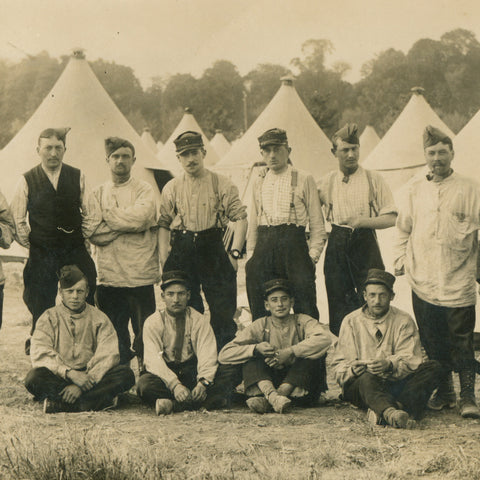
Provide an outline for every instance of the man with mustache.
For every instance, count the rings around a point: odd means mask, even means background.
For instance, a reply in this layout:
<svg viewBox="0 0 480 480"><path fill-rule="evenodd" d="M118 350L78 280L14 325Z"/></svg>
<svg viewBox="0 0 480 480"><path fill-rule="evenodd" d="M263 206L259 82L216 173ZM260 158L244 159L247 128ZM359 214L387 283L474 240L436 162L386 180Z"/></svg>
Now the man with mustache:
<svg viewBox="0 0 480 480"><path fill-rule="evenodd" d="M135 162L135 147L130 141L117 137L110 137L105 140L106 161L111 173L111 180L97 187L93 193L102 213L102 221L89 241L96 246L94 255L98 271L97 302L98 306L110 319L116 329L119 341L120 363L128 363L133 356L137 356L141 371L143 354L142 332L144 322L155 310L154 284L159 280L159 267L156 219L157 212L154 191L148 183L132 177L131 172ZM132 351L129 329L130 320L134 336Z"/></svg>
<svg viewBox="0 0 480 480"><path fill-rule="evenodd" d="M479 281L477 270L478 234L480 227L480 186L475 180L457 174L451 167L454 156L452 139L439 129L429 125L425 129L423 134L424 154L429 171L427 175L416 176L407 184L405 197L398 210L395 271L396 275L406 275L412 289L412 303L423 346L429 358L438 361L443 368L439 388L428 404L431 409L453 408L457 402L453 384L452 371L458 372L460 383L459 411L463 417L480 418L480 411L475 402L475 362L473 340L476 314L475 307L477 294L475 280Z"/></svg>
<svg viewBox="0 0 480 480"><path fill-rule="evenodd" d="M48 128L41 132L38 139L37 152L41 163L24 174L17 187L11 206L11 211L15 222L16 230L15 238L19 244L29 249L29 256L24 269L24 301L32 315L31 335L33 334L37 320L46 309L55 306L58 280L55 273L65 264L76 264L85 274L88 280L89 290L87 302L93 305L96 280L96 272L95 265L85 246L85 239L91 235L98 224L100 213L97 206L88 202L84 174L78 169L63 163L63 158L66 151L66 136L70 128ZM30 337L25 344L25 352L29 355L30 345Z"/></svg>
<svg viewBox="0 0 480 480"><path fill-rule="evenodd" d="M201 286L210 310L210 319L219 349L235 336L236 325L233 319L236 309L237 286L236 279L237 261L241 256L247 228L246 209L239 199L237 187L225 177L204 168L205 149L201 135L193 131L185 131L174 140L178 159L185 173L167 183L162 193L159 223L159 245L160 261L164 272L171 270L181 270L187 273L190 279L191 296L188 304L201 313L205 312L200 290ZM234 234L230 251L226 253L223 242L223 232L229 221L233 223Z"/></svg>

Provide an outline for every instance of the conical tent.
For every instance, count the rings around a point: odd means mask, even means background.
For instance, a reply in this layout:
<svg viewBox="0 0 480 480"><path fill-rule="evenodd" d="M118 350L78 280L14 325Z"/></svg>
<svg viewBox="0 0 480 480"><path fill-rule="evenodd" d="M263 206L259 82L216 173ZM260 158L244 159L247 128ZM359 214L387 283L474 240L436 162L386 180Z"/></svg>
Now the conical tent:
<svg viewBox="0 0 480 480"><path fill-rule="evenodd" d="M36 152L37 140L41 131L50 127L72 127L66 138L66 152L64 158L64 162L81 169L85 173L88 183L92 188L110 179L110 173L105 161L104 139L110 136L116 136L128 139L136 147L136 161L132 174L136 177L150 183L161 196L155 179L156 175L163 183L172 177L167 169L163 169L153 153L143 144L142 140L111 99L98 80L88 64L82 51L78 49L74 53L67 66L51 91L25 125L0 153L0 161L3 173L0 180L0 188L9 201L12 198L17 182L22 174L40 162ZM150 167L157 169L155 176Z"/></svg>
<svg viewBox="0 0 480 480"><path fill-rule="evenodd" d="M261 157L257 137L267 130L276 127L286 130L290 147L292 148L291 160L294 166L310 172L316 180L333 169L337 168L337 161L330 151L331 143L312 117L302 101L293 85L293 79L289 77L283 77L281 87L268 105L244 135L231 149L227 154L216 166L217 171L230 175L234 175L236 180L237 173L241 170L249 169L254 163L260 161Z"/></svg>
<svg viewBox="0 0 480 480"><path fill-rule="evenodd" d="M359 138L360 142L360 157L359 161L363 162L373 150L377 145L380 141L380 138L376 132L373 126L367 125Z"/></svg>
<svg viewBox="0 0 480 480"><path fill-rule="evenodd" d="M160 151L161 148L163 148L164 144L159 140L156 142L157 152Z"/></svg>
<svg viewBox="0 0 480 480"><path fill-rule="evenodd" d="M175 175L182 174L183 170L176 156L174 140L177 136L186 131L196 131L202 135L206 154L204 165L208 167L214 165L219 161L219 157L211 145L207 137L202 130L196 120L190 109L186 108L182 119L168 139L165 143L162 149L158 152L157 157L161 163L168 166L170 171Z"/></svg>
<svg viewBox="0 0 480 480"><path fill-rule="evenodd" d="M145 127L142 133L141 138L145 145L155 154L159 151L158 150L157 144L153 138L151 134L150 128L146 127Z"/></svg>
<svg viewBox="0 0 480 480"><path fill-rule="evenodd" d="M478 159L475 153L475 146L478 142L478 134L480 126L480 110L473 117L463 128L457 135L454 140L453 144L455 155L452 165L453 169L465 175L474 176L480 182L480 169Z"/></svg>
<svg viewBox="0 0 480 480"><path fill-rule="evenodd" d="M215 136L211 139L210 143L212 147L216 152L220 159L224 157L231 147L231 145L225 137L222 132L222 130L216 130Z"/></svg>
<svg viewBox="0 0 480 480"><path fill-rule="evenodd" d="M453 133L430 106L422 95L423 89L419 87L412 88L413 94L407 105L377 146L370 154L363 163L363 167L381 172L393 190L397 189L423 168L425 164L422 135L426 125L433 125L453 137Z"/></svg>

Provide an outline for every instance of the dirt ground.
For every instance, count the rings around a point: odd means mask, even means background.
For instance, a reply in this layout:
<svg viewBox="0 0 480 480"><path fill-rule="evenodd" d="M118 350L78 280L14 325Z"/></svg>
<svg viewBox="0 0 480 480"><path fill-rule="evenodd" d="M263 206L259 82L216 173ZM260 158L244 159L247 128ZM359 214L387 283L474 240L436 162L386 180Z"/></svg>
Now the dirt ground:
<svg viewBox="0 0 480 480"><path fill-rule="evenodd" d="M463 420L456 410L431 413L413 430L398 430L381 427L373 427L366 423L365 413L338 401L339 389L329 377L329 406L296 410L288 414L255 415L240 405L229 411L215 412L187 412L165 417L156 417L151 409L141 405L133 393L127 394L116 411L93 413L43 415L41 404L35 403L23 386L23 379L30 366L29 359L23 352L23 345L29 329L29 315L22 301L21 264L6 264L7 286L5 291L4 322L0 335L0 478L67 478L60 476L26 474L14 468L15 462L25 462L31 466L54 458L68 446L80 449L85 447L108 451L112 463L124 459L134 462L140 458L147 462L157 462L162 473L150 478L187 478L346 479L396 479L437 478L480 479L480 420ZM116 479L115 475L94 477ZM95 478L86 474L77 478Z"/></svg>

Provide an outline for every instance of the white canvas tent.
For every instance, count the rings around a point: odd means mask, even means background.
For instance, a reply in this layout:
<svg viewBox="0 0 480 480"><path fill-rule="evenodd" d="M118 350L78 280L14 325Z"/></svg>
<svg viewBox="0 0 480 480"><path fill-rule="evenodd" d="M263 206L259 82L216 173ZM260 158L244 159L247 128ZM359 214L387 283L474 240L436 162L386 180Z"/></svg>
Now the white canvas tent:
<svg viewBox="0 0 480 480"><path fill-rule="evenodd" d="M221 130L216 130L216 134L210 141L211 146L216 152L219 158L223 158L230 149L231 145L227 139L226 139Z"/></svg>
<svg viewBox="0 0 480 480"><path fill-rule="evenodd" d="M433 125L453 137L453 133L430 106L422 95L423 89L415 86L412 90L412 96L402 112L382 139L362 164L363 167L381 172L393 191L405 184L409 179L422 170L425 164L422 135L426 125Z"/></svg>
<svg viewBox="0 0 480 480"><path fill-rule="evenodd" d="M478 144L478 134L480 126L480 110L472 118L455 137L453 144L455 154L452 166L454 170L465 175L474 176L480 183L479 166L479 162L477 156L474 152L475 148L474 145Z"/></svg>
<svg viewBox="0 0 480 480"><path fill-rule="evenodd" d="M157 144L153 138L151 134L150 128L146 127L145 126L142 133L141 138L145 145L155 154L159 151L158 150Z"/></svg>
<svg viewBox="0 0 480 480"><path fill-rule="evenodd" d="M376 132L373 126L367 125L361 135L359 139L360 143L360 158L359 160L361 164L364 161L377 145L380 141L380 138Z"/></svg>
<svg viewBox="0 0 480 480"><path fill-rule="evenodd" d="M50 127L72 127L66 138L66 152L64 158L64 162L81 169L85 174L91 189L111 177L105 161L104 139L110 136L116 136L128 139L136 147L136 161L133 171L133 175L150 183L160 195L155 176L149 168L155 168L161 170L162 166L153 153L143 144L142 140L117 107L99 82L86 60L82 50L78 49L74 53L62 74L41 104L24 126L0 153L0 164L4 173L0 179L0 188L10 202L13 195L16 183L22 174L40 162L36 152L38 136L43 129ZM166 178L170 176L167 170L163 169Z"/></svg>
<svg viewBox="0 0 480 480"><path fill-rule="evenodd" d="M183 117L164 145L162 149L158 152L157 157L162 165L167 165L169 169L174 175L178 175L183 172L182 168L176 156L174 140L177 136L186 131L195 131L201 134L203 138L204 146L206 153L204 164L207 167L214 165L219 161L219 157L211 145L207 137L202 130L190 109L186 108Z"/></svg>
<svg viewBox="0 0 480 480"><path fill-rule="evenodd" d="M310 172L316 180L328 172L337 167L337 161L330 151L331 143L315 121L300 98L294 86L292 77L283 77L281 87L265 109L250 127L243 137L237 141L226 155L215 167L218 172L230 176L237 184L241 188L244 184L251 166L262 159L260 153L257 137L267 130L276 127L286 130L290 147L292 148L291 160L294 166Z"/></svg>

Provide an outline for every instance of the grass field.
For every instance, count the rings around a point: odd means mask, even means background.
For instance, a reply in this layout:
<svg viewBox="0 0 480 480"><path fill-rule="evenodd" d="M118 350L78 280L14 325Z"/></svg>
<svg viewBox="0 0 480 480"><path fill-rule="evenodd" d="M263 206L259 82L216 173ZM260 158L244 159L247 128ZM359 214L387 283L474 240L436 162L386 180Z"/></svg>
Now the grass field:
<svg viewBox="0 0 480 480"><path fill-rule="evenodd" d="M21 264L6 264L8 282L5 293L4 322L0 335L0 479L62 480L211 479L389 479L443 478L454 479L480 479L480 420L463 420L455 410L428 414L415 430L398 430L371 426L365 422L365 413L338 401L339 390L329 378L331 404L325 407L297 410L285 415L271 414L261 416L250 413L241 406L222 412L186 412L167 417L156 417L153 411L140 404L134 393L124 396L119 409L115 411L92 413L44 415L40 404L34 402L23 386L23 379L29 368L29 358L23 354L23 344L28 331L29 317L21 299Z"/></svg>

